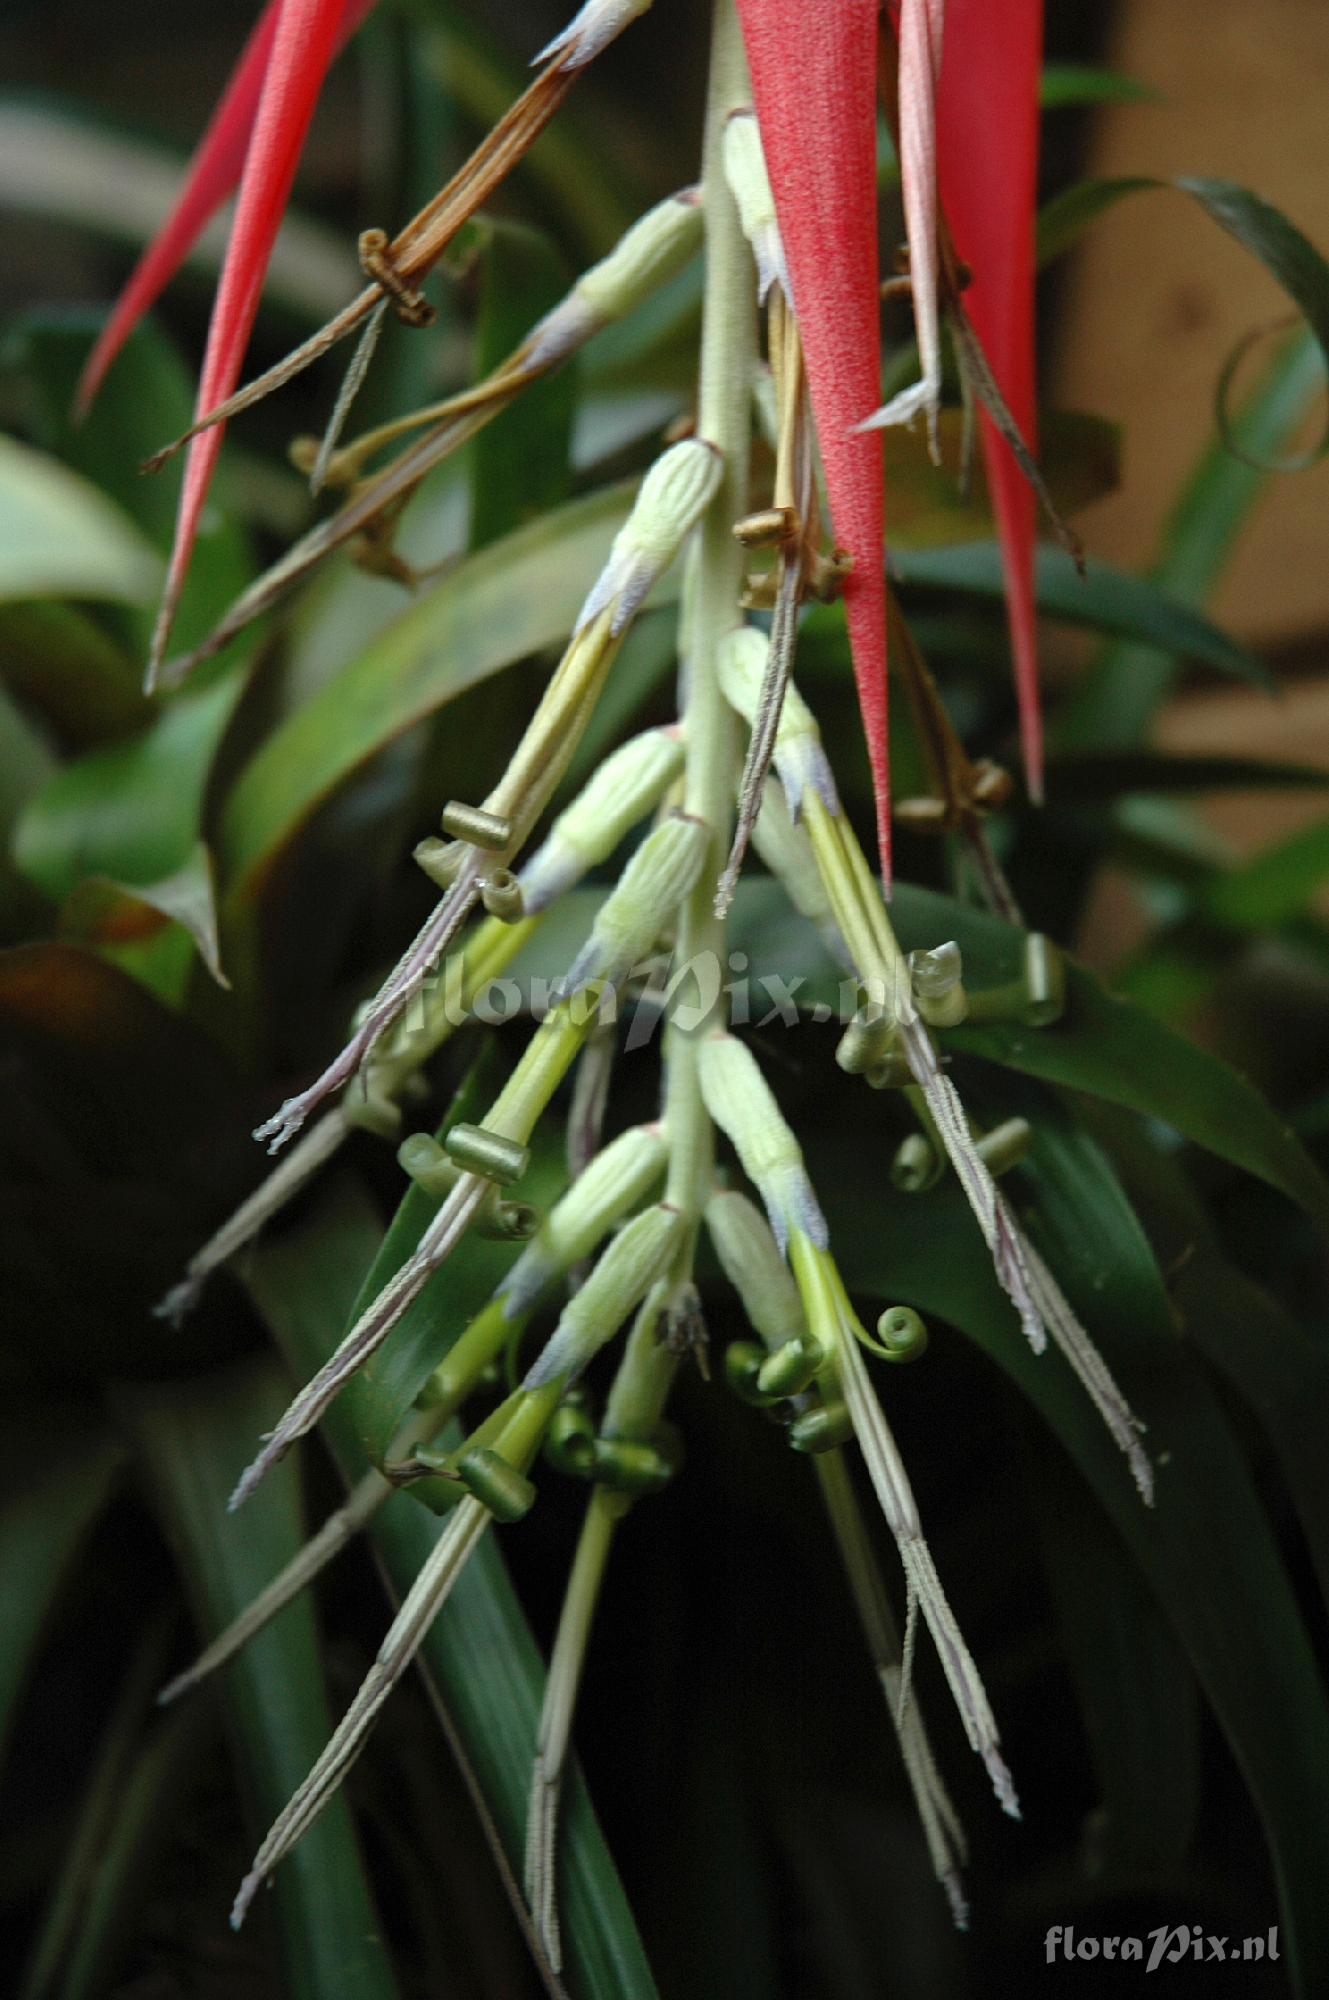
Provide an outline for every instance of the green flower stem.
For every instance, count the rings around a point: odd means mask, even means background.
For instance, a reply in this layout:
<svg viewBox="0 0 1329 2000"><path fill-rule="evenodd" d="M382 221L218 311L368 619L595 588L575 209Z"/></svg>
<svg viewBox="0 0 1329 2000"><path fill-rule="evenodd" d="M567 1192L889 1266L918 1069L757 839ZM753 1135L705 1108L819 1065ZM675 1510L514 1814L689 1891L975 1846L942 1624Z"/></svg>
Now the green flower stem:
<svg viewBox="0 0 1329 2000"><path fill-rule="evenodd" d="M714 911L715 888L728 854L734 805L735 721L721 690L717 667L719 643L738 623L743 553L731 530L747 509L752 391L757 362L755 273L724 167L724 137L729 117L752 102L745 53L733 0L716 0L703 156L702 194L705 219L705 278L698 401L698 432L722 455L723 476L700 524L689 572L682 637L686 663L684 810L706 825L711 841L697 883L682 907L677 944L679 963L724 962L726 924ZM673 1013L665 1028L666 1123L669 1157L665 1198L684 1218L684 1233L671 1278L655 1287L638 1312L608 1401L605 1428L608 1435L649 1438L660 1419L678 1358L658 1337L659 1315L690 1276L698 1228L713 1177L714 1131L702 1099L697 1066L701 1039L726 1024L725 1004L719 981L714 1000L685 1027Z"/></svg>
<svg viewBox="0 0 1329 2000"><path fill-rule="evenodd" d="M734 720L720 689L716 655L721 638L737 623L743 555L731 529L746 510L752 385L756 364L755 281L752 262L724 169L724 133L731 113L751 103L741 32L732 0L716 0L703 162L706 263L698 406L699 433L722 454L723 478L701 522L691 573L683 640L688 672L685 726L684 808L708 826L711 846L698 881L683 907L678 940L679 961L685 965L711 954L722 965L726 930L713 910L714 892L729 847L736 743ZM714 1134L702 1103L697 1073L698 1040L724 1023L724 1001L718 991L711 1008L687 1030L672 1018L666 1029L667 1111L670 1158L666 1197L687 1219L687 1241L680 1255L680 1269L689 1269L697 1226L710 1187Z"/></svg>
<svg viewBox="0 0 1329 2000"><path fill-rule="evenodd" d="M596 1024L603 991L589 987L550 1009L527 1045L512 1074L494 1102L484 1121L485 1130L524 1145L529 1140L535 1124Z"/></svg>

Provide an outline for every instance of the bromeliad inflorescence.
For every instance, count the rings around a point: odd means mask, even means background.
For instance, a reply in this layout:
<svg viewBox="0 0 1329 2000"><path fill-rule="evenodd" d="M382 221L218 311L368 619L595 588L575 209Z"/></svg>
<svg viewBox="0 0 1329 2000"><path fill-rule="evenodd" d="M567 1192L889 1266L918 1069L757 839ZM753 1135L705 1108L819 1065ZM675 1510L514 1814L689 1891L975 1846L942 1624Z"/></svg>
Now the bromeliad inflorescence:
<svg viewBox="0 0 1329 2000"><path fill-rule="evenodd" d="M961 375L982 401L1007 564L1031 785L1038 774L1029 583L1033 533L1030 232L1039 6L845 0L820 10L778 0L717 0L701 182L647 213L489 377L437 404L342 441L384 314L428 325L423 286L455 233L519 160L578 76L647 0L592 0L542 56L536 81L436 198L396 235L361 239L366 286L326 328L255 385L235 391L267 256L326 65L368 5L274 0L251 41L174 220L136 278L89 366L89 392L211 208L238 181L241 193L199 393L176 547L151 666L157 677L225 420L356 332L361 342L324 440L302 442L298 461L341 501L165 679L178 679L339 548L409 582L391 541L399 516L430 470L705 248L705 283L695 418L647 471L503 777L479 803L451 800L415 857L439 892L436 906L321 1075L277 1111L259 1134L292 1151L196 1258L162 1308L174 1316L357 1128L400 1141L400 1166L436 1206L416 1248L356 1319L239 1479L237 1506L379 1348L470 1231L514 1241L512 1268L464 1328L439 1315L436 1366L385 1457L284 1575L170 1690L176 1694L232 1653L384 1506L427 1492L447 1524L327 1749L267 1836L237 1899L235 1920L336 1788L486 1529L530 1510L536 1454L590 1488L534 1755L525 1880L541 1938L557 1965L556 1811L583 1658L613 1538L633 1501L666 1485L681 1459L665 1410L679 1364L704 1341L694 1263L707 1238L757 1337L730 1349L723 1372L743 1401L776 1414L815 1467L939 1878L961 1923L964 1837L938 1773L910 1678L919 1625L930 1632L966 1732L1006 1812L1018 1811L992 1708L934 1562L870 1364L920 1353L926 1329L903 1301L867 1332L845 1289L823 1203L752 1047L731 1032L718 968L748 840L854 996L838 1052L842 1070L901 1095L917 1125L891 1163L897 1191L955 1174L1024 1337L1070 1364L1149 1501L1152 1472L1130 1407L995 1180L1030 1139L1019 1120L984 1135L970 1121L944 1063L945 1037L973 1008L1009 1006L1036 1032L1060 1010L1060 962L1045 938L1024 940L1025 974L1010 994L971 994L953 942L906 957L841 798L815 716L792 679L802 607L843 597L875 779L883 866L890 855L885 708L887 636L935 772L942 820L969 840L979 885L1004 916L1017 914L980 824L1010 784L966 759L886 582L880 426L922 415L935 446L947 326ZM640 834L615 886L600 894L518 1062L476 1122L403 1135L424 1068L574 888ZM565 779L634 620L672 570L680 570L678 719L626 741L567 799ZM898 137L919 363L918 382L882 403L876 182L878 97ZM605 1140L605 1067L624 997L662 957L679 969L666 986L661 1114ZM570 1075L572 1184L543 1218L520 1195L537 1127ZM861 1455L904 1571L904 1630L896 1624L845 1454ZM560 1295L563 1306L541 1347L515 1365L522 1339ZM774 456L769 490L754 490L754 426ZM484 1404L501 1358L515 1363L508 1395ZM763 1206L731 1186L721 1141ZM602 1355L626 1328L616 1368Z"/></svg>

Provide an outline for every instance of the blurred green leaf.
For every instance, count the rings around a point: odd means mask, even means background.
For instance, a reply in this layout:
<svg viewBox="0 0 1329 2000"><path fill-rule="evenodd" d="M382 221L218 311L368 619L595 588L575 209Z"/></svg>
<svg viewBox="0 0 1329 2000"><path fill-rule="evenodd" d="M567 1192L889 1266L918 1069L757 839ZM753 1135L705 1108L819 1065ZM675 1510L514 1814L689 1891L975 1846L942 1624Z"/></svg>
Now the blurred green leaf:
<svg viewBox="0 0 1329 2000"><path fill-rule="evenodd" d="M1124 176L1112 178L1092 178L1075 182L1063 189L1042 207L1037 218L1036 254L1039 267L1043 268L1076 243L1097 219L1131 194L1159 187L1162 183L1150 176Z"/></svg>
<svg viewBox="0 0 1329 2000"><path fill-rule="evenodd" d="M486 1535L423 1642L421 1661L501 1844L509 1891L520 1910L520 1880L531 1772L544 1677L540 1655L508 1578L497 1534ZM370 1207L346 1181L327 1194L303 1228L258 1246L245 1279L295 1373L306 1377L326 1358L347 1318L362 1273L378 1251L382 1231ZM576 2000L653 2000L656 1991L624 1893L574 1759L564 1782L561 1812L561 1908L564 1945ZM369 1530L398 1600L405 1595L431 1549L441 1524L404 1494L386 1504ZM344 1394L330 1410L323 1426L348 1483L358 1479L366 1468Z"/></svg>
<svg viewBox="0 0 1329 2000"><path fill-rule="evenodd" d="M326 797L395 738L480 680L565 638L631 501L632 486L616 486L572 503L480 551L419 597L357 658L329 677L317 693L270 736L239 776L222 815L221 848L226 895L253 898L279 853Z"/></svg>
<svg viewBox="0 0 1329 2000"><path fill-rule="evenodd" d="M85 105L49 95L42 97L11 95L0 100L0 186L4 208L82 228L138 248L156 234L178 193L186 161L140 140L120 134L90 118ZM354 292L359 273L341 235L287 211L267 278L271 296L306 322L320 323ZM188 262L211 273L220 265L228 227L222 216L204 233Z"/></svg>
<svg viewBox="0 0 1329 2000"><path fill-rule="evenodd" d="M0 1600L5 1606L5 1644L0 1650L0 1746L9 1735L17 1702L49 1613L81 1542L105 1507L124 1455L117 1442L93 1421L84 1407L68 1403L26 1403L13 1396L0 1424Z"/></svg>
<svg viewBox="0 0 1329 2000"><path fill-rule="evenodd" d="M1095 66L1050 61L1043 68L1040 87L1040 102L1044 111L1112 103L1157 101L1159 94L1151 86L1121 72Z"/></svg>
<svg viewBox="0 0 1329 2000"><path fill-rule="evenodd" d="M114 1402L138 1452L205 1638L222 1631L292 1557L304 1538L295 1461L277 1467L240 1518L227 1513L226 1502L236 1469L285 1405L289 1385L269 1357L259 1357L177 1382L120 1388ZM353 1991L357 2000L395 2000L397 1989L365 1878L346 1797L337 1795L274 1877L289 1992L307 2000ZM332 1727L311 1606L304 1598L289 1605L227 1668L222 1682L255 1844L324 1747Z"/></svg>
<svg viewBox="0 0 1329 2000"><path fill-rule="evenodd" d="M1202 906L1207 917L1244 932L1274 931L1303 910L1329 880L1329 819L1301 829L1285 840L1263 849L1249 860L1215 878Z"/></svg>
<svg viewBox="0 0 1329 2000"><path fill-rule="evenodd" d="M26 710L35 712L60 744L78 750L141 727L151 711L141 691L141 672L120 647L85 614L66 604L38 601L0 606L0 679Z"/></svg>
<svg viewBox="0 0 1329 2000"><path fill-rule="evenodd" d="M1039 1466L1034 1501L1051 1594L1076 1687L1100 1790L1101 1807L1085 1829L1084 1862L1090 1875L1122 1878L1175 1866L1183 1860L1193 1838L1200 1801L1200 1696L1192 1669L1130 1553L1081 1484L1058 1459L1048 1457Z"/></svg>
<svg viewBox="0 0 1329 2000"><path fill-rule="evenodd" d="M229 984L220 963L210 854L205 844L199 842L182 868L155 883L134 886L98 876L86 877L75 889L61 911L61 933L105 951L119 963L143 978L143 945L160 946L164 927L177 926L192 942L214 980L224 986ZM165 964L162 972L170 983L163 997L178 998L181 974L187 976L189 960L186 953L179 968ZM146 982L161 992L159 982L150 976Z"/></svg>
<svg viewBox="0 0 1329 2000"><path fill-rule="evenodd" d="M244 1128L252 1124L236 1078L208 1039L119 969L74 943L30 943L0 953L0 1025L6 1052L7 1110L0 1128L0 1217L6 1240L4 1354L11 1373L57 1372L73 1380L178 1366L180 1336L150 1310L209 1228L253 1179L252 1145ZM207 1301L190 1327L188 1353L197 1362L233 1346L240 1331L233 1311L220 1299Z"/></svg>
<svg viewBox="0 0 1329 2000"><path fill-rule="evenodd" d="M127 342L90 412L77 422L73 413L79 375L101 324L101 317L85 311L54 314L33 309L16 320L5 341L5 361L26 388L31 421L43 446L115 501L164 557L171 550L183 467L180 457L149 477L141 472L143 459L192 421L193 379L174 345L151 320L139 325ZM221 476L201 523L176 636L182 648L203 637L253 573L247 538L227 501L232 488L224 458ZM141 617L129 623L136 650L144 655L156 606L150 601ZM143 659L135 660L135 676L141 674Z"/></svg>
<svg viewBox="0 0 1329 2000"><path fill-rule="evenodd" d="M1329 1981L1329 1911L1318 1886L1329 1863L1329 1801L1318 1775L1329 1755L1329 1714L1318 1672L1285 1570L1239 1450L1211 1389L1187 1359L1149 1245L1100 1149L1041 1093L1029 1103L1037 1137L1016 1204L1029 1194L1033 1232L1146 1427L1158 1471L1157 1505L1143 1507L1098 1416L1056 1352L1034 1356L992 1277L985 1250L952 1180L924 1196L889 1202L845 1175L822 1177L832 1234L849 1283L877 1298L907 1301L958 1326L1014 1379L1078 1466L1170 1619L1223 1728L1261 1817L1282 1900L1289 1969L1297 1993L1309 1999ZM1010 1109L1023 1101L1013 1089L1002 1101Z"/></svg>
<svg viewBox="0 0 1329 2000"><path fill-rule="evenodd" d="M567 500L569 490L571 426L576 396L576 364L527 389L518 403L483 429L470 446L471 520L470 546L476 550ZM485 222L479 252L479 304L472 378L479 381L514 350L535 321L565 294L569 280L566 263L546 234L532 227L499 219Z"/></svg>
<svg viewBox="0 0 1329 2000"><path fill-rule="evenodd" d="M10 438L0 437L0 599L19 600L55 596L116 602L147 603L160 586L161 571L157 557L132 524L97 488L52 458Z"/></svg>
<svg viewBox="0 0 1329 2000"><path fill-rule="evenodd" d="M72 1836L62 1856L21 1981L21 2000L78 2000L106 1989L113 1977L130 1923L139 1914L157 1867L162 1840L173 1817L178 1819L189 1778L215 1722L208 1704L189 1704L152 1726L153 1700L165 1677L171 1618L159 1615L149 1620L131 1655L89 1771Z"/></svg>
<svg viewBox="0 0 1329 2000"><path fill-rule="evenodd" d="M1087 1092L1167 1123L1202 1146L1285 1192L1325 1228L1329 1228L1329 1187L1291 1129L1246 1080L1223 1062L1129 1002L1114 997L1091 972L1067 957L1067 1008L1062 1020L1045 1029L1005 1023L969 1024L944 1032L943 1044L1073 1090ZM891 918L906 951L953 939L962 947L967 985L974 991L1015 980L1020 968L1021 934L999 919L957 900L909 885L895 885ZM802 973L806 982L796 993L800 1006L838 1005L844 974L822 955L810 926L788 917L782 891L771 883L742 884L735 908L735 945L749 953L752 980ZM541 952L557 949L553 935L537 940Z"/></svg>
<svg viewBox="0 0 1329 2000"><path fill-rule="evenodd" d="M1324 389L1324 361L1318 341L1306 331L1284 343L1234 421L1233 432L1245 456L1239 458L1218 438L1201 459L1171 513L1152 574L1154 585L1180 606L1201 606L1216 585L1241 529L1272 475L1260 466L1288 446ZM1176 681L1178 654L1155 640L1153 644L1112 647L1101 657L1054 719L1050 734L1052 748L1102 751L1133 748L1146 736L1151 721Z"/></svg>
<svg viewBox="0 0 1329 2000"><path fill-rule="evenodd" d="M1176 660L1191 660L1230 677L1269 686L1269 674L1250 652L1158 586L1091 559L1082 578L1067 551L1043 545L1037 552L1036 591L1038 610L1045 616L1112 635L1147 641ZM958 547L892 552L891 567L905 588L1003 601L1001 557L996 543L985 542ZM828 614L814 611L808 624L822 621Z"/></svg>
<svg viewBox="0 0 1329 2000"><path fill-rule="evenodd" d="M995 531L984 458L978 453L962 478L966 423L964 411L947 409L940 413L939 430L943 464L934 465L925 435L899 426L883 432L887 489L890 496L890 550L969 544ZM1120 482L1121 436L1119 427L1101 418L1081 413L1048 411L1039 420L1039 465L1059 515L1069 516L1116 490Z"/></svg>
<svg viewBox="0 0 1329 2000"><path fill-rule="evenodd" d="M243 673L233 668L174 697L143 733L105 747L63 766L26 806L16 831L14 851L18 868L55 900L62 901L88 876L106 877L141 889L175 875L197 851L204 797L214 755L243 691Z"/></svg>

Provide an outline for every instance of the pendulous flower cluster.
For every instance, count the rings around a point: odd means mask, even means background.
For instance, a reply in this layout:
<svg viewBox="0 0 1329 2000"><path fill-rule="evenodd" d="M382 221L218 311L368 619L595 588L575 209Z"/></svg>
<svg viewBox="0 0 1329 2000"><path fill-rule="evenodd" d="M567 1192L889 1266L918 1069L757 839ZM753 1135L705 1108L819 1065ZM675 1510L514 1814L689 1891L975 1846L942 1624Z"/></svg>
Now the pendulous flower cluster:
<svg viewBox="0 0 1329 2000"><path fill-rule="evenodd" d="M937 1770L910 1674L920 1624L931 1636L967 1736L1005 1812L1019 1812L992 1708L941 1581L868 1357L899 1363L922 1351L927 1330L903 1302L868 1332L853 1309L803 1151L751 1049L731 1031L721 991L690 1012L667 1001L659 1119L607 1139L603 1059L614 997L654 959L719 954L748 841L854 984L858 1003L838 1049L842 1069L902 1096L918 1128L896 1156L898 1189L954 1173L1026 1338L1071 1366L1149 1501L1153 1476L1132 1411L996 1182L1029 1133L973 1127L943 1063L944 1038L971 1006L959 950L945 939L907 960L894 937L886 893L845 813L815 715L792 681L800 614L809 599L844 599L877 788L881 858L889 876L885 642L942 742L941 804L979 856L978 881L1004 915L1014 909L981 827L1004 782L963 757L893 600L884 570L881 426L924 416L935 451L944 333L981 402L1008 565L1031 786L1038 782L1029 576L1034 502L1020 476L1032 437L1030 191L1039 6L960 0L841 0L821 11L778 0L717 0L701 182L650 210L484 382L345 443L341 437L386 314L428 325L424 285L448 244L551 118L579 74L649 1L591 0L542 54L535 82L435 199L396 235L361 239L365 288L323 331L255 385L235 391L265 263L327 63L369 9L364 0L273 0L245 53L172 224L144 264L90 363L89 393L211 209L237 181L240 199L213 322L151 678L178 679L336 550L354 546L391 575L391 528L427 474L516 398L705 250L705 291L695 421L649 468L501 780L479 804L452 800L416 856L439 900L326 1069L260 1129L275 1150L296 1140L261 1187L198 1254L162 1309L176 1316L357 1128L399 1141L401 1169L436 1205L417 1247L329 1353L238 1481L237 1506L379 1348L471 1230L513 1241L512 1268L467 1326L437 1325L438 1364L386 1457L247 1615L167 1691L176 1695L232 1654L383 1507L427 1482L444 1529L331 1742L264 1840L236 1901L234 1920L328 1801L487 1529L530 1511L536 1454L590 1489L534 1754L525 1882L549 1962L560 1962L554 1864L559 1789L597 1594L618 1525L636 1499L666 1485L681 1459L665 1410L676 1371L704 1340L694 1270L706 1237L757 1336L730 1349L723 1372L743 1401L777 1415L816 1470L940 1882L962 1924L964 1837ZM342 494L333 512L238 602L194 657L166 668L166 644L225 421L354 333L361 337L326 436L298 453L315 484ZM635 841L509 1077L477 1123L454 1123L439 1139L403 1130L425 1066L563 898ZM563 784L634 618L673 567L681 568L678 718L614 750L569 802ZM876 186L878 99L898 136L920 379L881 408ZM536 1128L567 1078L575 1076L571 1185L543 1218L519 1196ZM858 1452L902 1565L904 1630L897 1625L845 1455ZM1056 1019L1059 962L1045 939L1027 939L1025 980L1000 1000L1032 1024ZM497 1403L486 1386L552 1301L557 1320ZM959 156L982 131L1021 171L1005 178ZM776 469L752 512L752 428L764 429ZM624 1333L598 1415L590 1386Z"/></svg>

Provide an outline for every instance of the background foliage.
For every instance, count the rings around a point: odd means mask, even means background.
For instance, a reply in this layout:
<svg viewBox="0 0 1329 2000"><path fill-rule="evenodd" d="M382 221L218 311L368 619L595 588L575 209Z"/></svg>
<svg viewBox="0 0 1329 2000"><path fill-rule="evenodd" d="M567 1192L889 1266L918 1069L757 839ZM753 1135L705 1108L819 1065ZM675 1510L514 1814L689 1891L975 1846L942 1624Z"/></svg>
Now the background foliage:
<svg viewBox="0 0 1329 2000"><path fill-rule="evenodd" d="M540 1989L486 1838L517 1854L542 1665L581 1498L546 1473L537 1514L476 1559L351 1783L236 1941L223 1916L253 1840L326 1736L436 1529L409 1497L207 1692L159 1715L154 1689L287 1558L409 1399L424 1368L404 1326L388 1366L343 1395L317 1443L233 1523L222 1500L255 1435L336 1338L374 1257L398 1260L419 1228L390 1154L365 1137L177 1334L147 1310L259 1170L248 1129L319 1060L427 905L408 853L447 799L494 777L663 426L689 403L697 298L694 273L511 412L433 481L411 516L406 552L448 566L413 598L341 564L159 708L137 692L175 491L135 466L185 420L203 287L186 280L166 322L140 332L81 430L66 415L97 313L27 304L4 329L0 467L0 1014L4 1024L7 1385L0 1574L8 1621L0 1709L7 1736L0 1892L26 1943L25 1993L531 1993ZM1322 1678L1329 1493L1320 1438L1326 1384L1324 1007L1329 819L1235 866L1193 810L1212 792L1326 788L1320 769L1151 751L1158 708L1186 674L1260 678L1262 665L1204 615L1225 558L1323 393L1323 355L1304 329L1263 345L1176 508L1149 579L1042 559L1045 617L1088 634L1084 667L1053 702L1049 805L1002 825L1006 863L1032 921L1071 940L1104 863L1130 872L1147 921L1113 994L1077 969L1063 1028L957 1032L955 1068L976 1108L1037 1126L1015 1198L1165 1458L1156 1515L1139 1511L1089 1413L1020 1347L953 1187L908 1200L884 1190L892 1128L834 1069L832 1029L755 1030L827 1199L848 1278L866 1303L907 1298L938 1328L925 1364L892 1381L892 1416L1022 1784L1024 1824L998 1826L946 1720L940 1744L974 1840L972 1941L956 1939L931 1883L872 1677L802 1464L717 1385L681 1383L688 1474L634 1517L597 1626L577 1733L606 1838L579 1788L570 1807L565 1922L577 1994L930 1995L1036 1990L1049 1923L1098 1935L1191 1921L1230 1935L1282 1925L1284 1962L1242 1990L1317 1993L1329 1986L1329 1721ZM380 415L485 368L639 208L693 173L702 45L657 20L584 92L451 260L436 334L389 333L365 406ZM362 141L318 221L302 220L275 266L259 359L339 301L354 229L406 210L509 97L542 24L419 2L376 19L341 88L362 110ZM1013 726L991 525L981 487L962 500L905 436L891 439L891 537L907 609L969 744L1008 755ZM327 397L318 379L234 430L186 602L181 637L199 634L309 511L282 449ZM153 147L67 103L0 101L0 133L79 162L74 193L28 197L17 240L133 236ZM957 898L939 844L903 837L897 912L905 945L957 936L976 985L1011 976L1016 936ZM814 613L799 656L852 807L871 820L841 619ZM588 755L671 707L672 623L657 611L633 635ZM1049 417L1048 470L1069 506L1116 482L1120 440L1100 418ZM753 968L833 978L755 879L738 912ZM1048 82L1050 178L1072 176L1075 109L1121 81L1057 68ZM1290 268L1279 218L1243 210L1252 245L1326 322L1323 266ZM1062 186L1044 219L1049 263L1122 189ZM652 1048L622 1059L622 1115L650 1111ZM478 1053L465 1035L436 1068L438 1115ZM919 790L919 750L900 726L896 785ZM718 1287L710 1304L715 1345L744 1332Z"/></svg>

